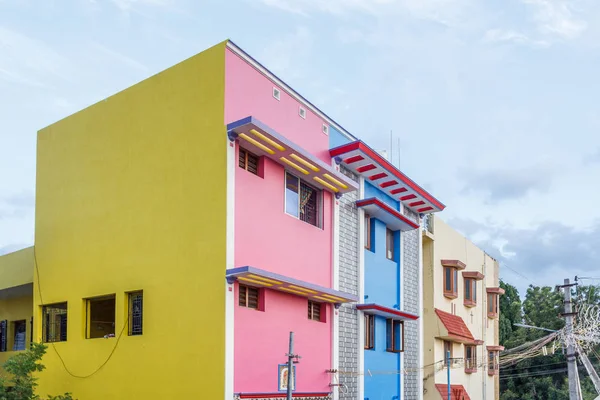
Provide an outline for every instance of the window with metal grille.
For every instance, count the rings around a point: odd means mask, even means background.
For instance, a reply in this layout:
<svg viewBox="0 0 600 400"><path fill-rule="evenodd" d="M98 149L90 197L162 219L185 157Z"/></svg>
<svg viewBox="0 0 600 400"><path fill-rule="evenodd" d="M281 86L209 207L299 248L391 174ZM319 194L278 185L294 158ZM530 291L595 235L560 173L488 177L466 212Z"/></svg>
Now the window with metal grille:
<svg viewBox="0 0 600 400"><path fill-rule="evenodd" d="M115 294L111 295L87 299L86 301L87 305L87 321L86 338L103 338L114 337L115 333L115 313L116 307Z"/></svg>
<svg viewBox="0 0 600 400"><path fill-rule="evenodd" d="M321 321L321 308L322 304L320 303L309 300L308 303L308 318L311 320L317 321Z"/></svg>
<svg viewBox="0 0 600 400"><path fill-rule="evenodd" d="M450 298L454 298L458 297L458 272L457 268L451 267L444 267L444 296Z"/></svg>
<svg viewBox="0 0 600 400"><path fill-rule="evenodd" d="M364 330L365 334L364 341L364 349L374 349L375 341L375 315L365 314L364 317Z"/></svg>
<svg viewBox="0 0 600 400"><path fill-rule="evenodd" d="M42 338L43 342L58 342L67 340L67 302L42 306Z"/></svg>
<svg viewBox="0 0 600 400"><path fill-rule="evenodd" d="M499 352L497 351L488 351L488 375L497 375L499 371Z"/></svg>
<svg viewBox="0 0 600 400"><path fill-rule="evenodd" d="M444 368L448 366L448 363L452 361L453 355L453 343L449 341L445 341L443 342L444 346Z"/></svg>
<svg viewBox="0 0 600 400"><path fill-rule="evenodd" d="M469 373L477 371L477 350L476 346L469 345L465 345L465 372Z"/></svg>
<svg viewBox="0 0 600 400"><path fill-rule="evenodd" d="M287 213L303 221L315 226L319 226L321 218L320 215L320 191L302 181L298 178L286 171L285 209Z"/></svg>
<svg viewBox="0 0 600 400"><path fill-rule="evenodd" d="M258 310L259 308L259 302L260 290L257 288L243 285L239 285L239 306L245 307Z"/></svg>
<svg viewBox="0 0 600 400"><path fill-rule="evenodd" d="M8 322L7 320L4 320L0 321L0 352L6 352L7 350L8 329Z"/></svg>
<svg viewBox="0 0 600 400"><path fill-rule="evenodd" d="M239 148L239 167L243 169L256 175L258 175L259 163L259 157L253 154L242 148Z"/></svg>
<svg viewBox="0 0 600 400"><path fill-rule="evenodd" d="M128 324L129 326L128 333L130 336L139 335L143 334L143 291L137 291L135 292L128 293L128 305L129 315Z"/></svg>
<svg viewBox="0 0 600 400"><path fill-rule="evenodd" d="M467 306L475 306L477 301L476 298L476 280L471 278L465 278L464 281L465 292L464 295L464 304Z"/></svg>
<svg viewBox="0 0 600 400"><path fill-rule="evenodd" d="M402 352L404 347L404 335L403 322L398 320L388 319L386 321L386 351L391 352Z"/></svg>

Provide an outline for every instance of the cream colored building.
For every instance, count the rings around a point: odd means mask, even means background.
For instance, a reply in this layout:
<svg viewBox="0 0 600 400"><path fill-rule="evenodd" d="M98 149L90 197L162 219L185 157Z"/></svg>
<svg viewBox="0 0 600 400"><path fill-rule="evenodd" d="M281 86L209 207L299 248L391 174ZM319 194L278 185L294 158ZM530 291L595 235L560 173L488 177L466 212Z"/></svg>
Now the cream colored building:
<svg viewBox="0 0 600 400"><path fill-rule="evenodd" d="M500 350L498 329L499 297L504 292L499 287L499 263L436 216L432 215L425 220L423 232L423 324L424 400L447 400L448 374L446 351L450 351L450 379L452 400L493 400L499 398L498 355Z"/></svg>

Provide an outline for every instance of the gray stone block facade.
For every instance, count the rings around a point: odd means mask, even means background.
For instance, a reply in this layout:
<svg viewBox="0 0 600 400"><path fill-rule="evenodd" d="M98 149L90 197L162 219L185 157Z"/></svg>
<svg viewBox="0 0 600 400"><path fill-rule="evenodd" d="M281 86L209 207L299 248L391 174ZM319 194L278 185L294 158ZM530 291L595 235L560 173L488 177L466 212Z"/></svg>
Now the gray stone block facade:
<svg viewBox="0 0 600 400"><path fill-rule="evenodd" d="M402 232L402 244L403 256L402 260L403 276L402 288L403 304L404 311L415 314L420 315L419 302L419 292L421 285L419 281L419 260L420 256L419 239L420 229ZM420 349L419 342L420 338L419 321L409 321L405 323L405 340L404 367L407 371L404 380L404 399L410 400L419 398L419 374L418 372L420 356ZM415 222L420 222L417 214L405 208L403 213Z"/></svg>
<svg viewBox="0 0 600 400"><path fill-rule="evenodd" d="M358 295L359 286L359 214L355 204L358 199L358 192L353 192L343 195L339 202L339 290L356 295ZM339 388L339 400L358 400L358 389L359 339L358 312L353 304L343 304L339 310L339 384L344 385ZM342 167L342 172L353 179L358 180L356 175Z"/></svg>

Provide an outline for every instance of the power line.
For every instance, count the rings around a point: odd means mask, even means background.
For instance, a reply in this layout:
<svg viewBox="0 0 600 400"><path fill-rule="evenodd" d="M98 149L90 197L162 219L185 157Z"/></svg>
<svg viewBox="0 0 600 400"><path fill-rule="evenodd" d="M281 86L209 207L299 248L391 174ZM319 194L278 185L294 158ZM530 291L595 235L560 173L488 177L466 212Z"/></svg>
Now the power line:
<svg viewBox="0 0 600 400"><path fill-rule="evenodd" d="M64 360L60 354L55 346L55 342L50 342L51 346L61 362L62 366L69 375L75 378L81 379L85 379L90 377L94 375L102 369L109 361L112 357L119 343L123 333L128 324L128 318L126 318L123 327L118 336L113 348L104 362L96 369L91 373L87 375L78 375L71 372L67 366ZM37 280L38 292L40 299L40 304L44 305L42 294L40 276L37 260L36 248L33 246L34 263L36 272Z"/></svg>

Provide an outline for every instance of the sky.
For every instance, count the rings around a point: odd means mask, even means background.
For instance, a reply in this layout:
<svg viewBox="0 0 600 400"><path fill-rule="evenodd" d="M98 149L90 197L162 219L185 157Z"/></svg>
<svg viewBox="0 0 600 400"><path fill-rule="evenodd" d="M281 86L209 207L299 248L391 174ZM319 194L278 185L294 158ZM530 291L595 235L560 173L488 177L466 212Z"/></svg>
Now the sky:
<svg viewBox="0 0 600 400"><path fill-rule="evenodd" d="M600 51L600 3L596 0L76 0L0 0L0 255L33 244L34 223L36 131L228 38L236 43L352 133L376 148L389 150L392 131L392 160L403 171L448 206L439 216L501 261L501 278L524 292L528 284L553 286L576 276L600 278L600 210L593 207L600 203Z"/></svg>

